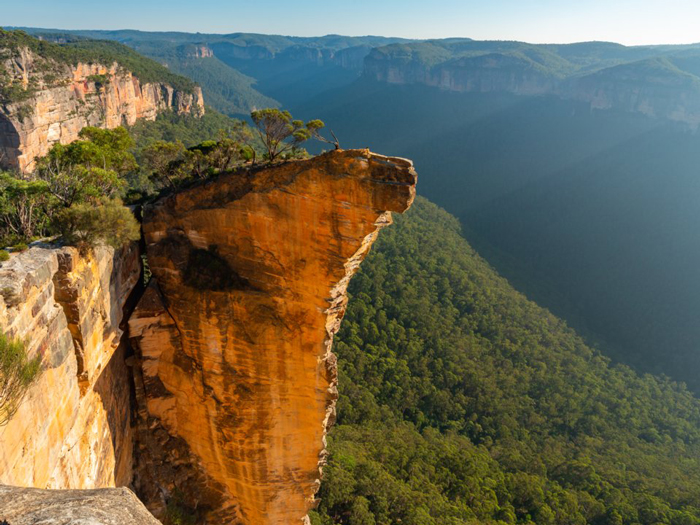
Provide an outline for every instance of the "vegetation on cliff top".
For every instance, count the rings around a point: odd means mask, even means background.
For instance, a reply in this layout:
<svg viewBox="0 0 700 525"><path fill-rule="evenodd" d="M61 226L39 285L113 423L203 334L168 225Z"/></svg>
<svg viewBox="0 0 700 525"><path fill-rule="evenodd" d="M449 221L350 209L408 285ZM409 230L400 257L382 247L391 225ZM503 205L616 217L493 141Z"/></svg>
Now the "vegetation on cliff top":
<svg viewBox="0 0 700 525"><path fill-rule="evenodd" d="M143 83L162 83L167 84L180 91L192 93L196 84L190 79L173 73L160 63L145 57L125 45L112 41L86 40L80 40L59 44L35 38L20 30L9 31L0 29L0 58L9 58L22 49L28 49L43 59L74 66L79 63L100 64L108 67L116 62L124 71L129 71ZM20 94L4 89L3 94L6 100L15 100ZM43 66L47 73L50 68Z"/></svg>
<svg viewBox="0 0 700 525"><path fill-rule="evenodd" d="M138 226L131 212L122 205L121 198L133 203L154 198L163 191L173 191L187 184L252 164L259 158L268 163L308 156L300 144L312 138L328 142L319 132L325 125L319 120L304 122L293 120L288 112L273 108L254 112L252 117L256 125L253 129L243 122L215 114L201 119L177 116L171 113L162 116L153 123L142 123L132 128L139 142L138 147L126 128L119 127L112 130L90 127L81 130L79 140L66 145L57 142L43 158L37 159L33 173L0 173L0 243L6 244L59 234L64 241L86 247L102 241L116 248L139 237ZM188 147L179 137L192 142L202 140ZM200 140L205 136L217 139ZM196 123L195 130L188 126Z"/></svg>
<svg viewBox="0 0 700 525"><path fill-rule="evenodd" d="M516 292L476 254L461 236L458 220L420 197L409 212L383 233L350 286L351 301L334 349L339 358L340 388L338 423L330 432L330 462L324 469L320 508L312 515L314 524L381 525L513 524L564 525L700 525L700 403L684 387L664 379L638 375L628 367L615 365L587 346L566 324Z"/></svg>
<svg viewBox="0 0 700 525"><path fill-rule="evenodd" d="M0 240L7 242L27 241L37 237L60 234L66 242L87 248L98 242L104 242L116 248L139 238L140 232L138 223L130 210L123 206L120 199L127 185L125 175L136 168L134 156L129 151L134 143L124 128L109 130L87 127L80 132L81 139L68 145L56 144L45 157L39 158L34 173L0 173Z"/></svg>

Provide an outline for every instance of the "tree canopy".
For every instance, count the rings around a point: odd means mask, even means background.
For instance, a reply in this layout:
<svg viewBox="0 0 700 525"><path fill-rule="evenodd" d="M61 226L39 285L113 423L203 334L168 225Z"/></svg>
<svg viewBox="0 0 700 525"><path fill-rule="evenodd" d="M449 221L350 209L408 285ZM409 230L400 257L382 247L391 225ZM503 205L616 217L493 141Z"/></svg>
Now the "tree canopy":
<svg viewBox="0 0 700 525"><path fill-rule="evenodd" d="M299 120L294 120L289 111L275 108L266 108L268 109L255 110L251 112L251 118L255 125L260 140L264 146L266 158L271 162L288 152L294 153L300 145L318 134L318 130L324 127L324 123L317 119L306 122Z"/></svg>
<svg viewBox="0 0 700 525"><path fill-rule="evenodd" d="M338 422L329 435L330 462L324 469L319 510L311 515L314 525L464 524L613 525L700 525L700 402L681 385L615 365L586 345L566 324L515 291L475 253L460 234L458 220L419 197L411 209L383 232L350 286L351 301L333 349L339 357L340 383Z"/></svg>

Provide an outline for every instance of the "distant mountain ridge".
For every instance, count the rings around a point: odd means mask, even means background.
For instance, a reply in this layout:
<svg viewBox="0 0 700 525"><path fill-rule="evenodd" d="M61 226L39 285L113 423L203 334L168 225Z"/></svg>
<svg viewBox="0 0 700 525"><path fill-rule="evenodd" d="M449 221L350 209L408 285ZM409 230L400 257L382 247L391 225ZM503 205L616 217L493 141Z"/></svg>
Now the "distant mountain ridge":
<svg viewBox="0 0 700 525"><path fill-rule="evenodd" d="M330 35L319 37L295 37L246 33L216 34L170 32L145 32L133 30L104 31L21 28L31 34L53 41L67 41L84 38L117 41L131 47L137 51L166 65L174 72L187 76L200 83L208 104L227 115L243 115L255 108L288 105L299 102L302 97L307 97L354 81L362 71L365 56L375 47L406 40L375 36L353 37ZM192 56L198 50L207 49L207 56ZM297 98L287 99L294 94L298 94Z"/></svg>
<svg viewBox="0 0 700 525"><path fill-rule="evenodd" d="M548 95L587 103L592 109L619 110L686 123L696 129L700 124L700 44L629 46L608 42L585 42L569 44L532 44L515 41L479 41L466 38L419 40L373 36L352 37L337 35L302 37L245 33L217 34L165 32L74 30L24 28L32 34L51 39L67 40L81 38L116 40L166 65L173 71L187 76L202 84L204 95L214 108L229 115L245 114L255 107L303 104L318 94L350 84L360 76L391 84L422 84L448 91L487 93L513 93L525 96ZM206 56L196 55L196 50L206 50Z"/></svg>
<svg viewBox="0 0 700 525"><path fill-rule="evenodd" d="M597 42L562 45L540 45L517 42L483 41L434 41L395 44L373 49L365 59L364 75L378 81L394 84L422 84L450 91L487 93L492 92L538 95L550 94L565 99L587 102L592 109L615 109L683 122L697 128L700 122L700 45L627 47L616 44Z"/></svg>

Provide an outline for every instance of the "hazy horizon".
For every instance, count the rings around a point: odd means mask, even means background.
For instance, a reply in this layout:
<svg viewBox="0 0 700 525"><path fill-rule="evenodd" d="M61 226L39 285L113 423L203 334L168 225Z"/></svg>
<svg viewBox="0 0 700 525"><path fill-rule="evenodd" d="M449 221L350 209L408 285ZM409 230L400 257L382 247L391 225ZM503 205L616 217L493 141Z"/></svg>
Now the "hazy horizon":
<svg viewBox="0 0 700 525"><path fill-rule="evenodd" d="M211 0L205 10L193 11L190 4L157 0L147 3L124 0L118 12L111 12L107 18L100 14L101 4L114 6L103 1L76 0L68 4L57 4L48 0L31 0L19 4L6 6L2 25L74 30L125 30L221 34L252 33L307 37L334 34L348 36L386 36L415 39L471 38L477 40L512 40L538 44L560 44L597 41L634 45L692 44L700 41L700 35L694 22L700 15L700 3L683 0L640 0L590 1L586 6L553 0L544 0L526 5L516 0L496 0L485 5L476 1L439 0L428 5L415 1L382 0L377 2L358 0L349 7L343 4L330 5L317 0L309 0L291 5L280 0L252 3Z"/></svg>
<svg viewBox="0 0 700 525"><path fill-rule="evenodd" d="M298 34L250 31L213 32L160 29L139 29L132 27L117 27L108 29L91 27L51 27L23 25L9 25L0 26L0 27L13 30L20 29L40 30L49 32L54 31L59 32L63 31L72 32L90 31L109 32L132 31L146 33L166 33L216 35L224 36L236 34L245 34L269 36L276 36L288 38L322 38L336 36L354 38L372 37L377 38L398 38L410 41L420 41L427 42L432 41L462 39L469 40L490 42L516 42L539 45L569 45L585 43L603 43L618 44L627 47L665 46L677 46L696 45L700 44L700 38L696 41L679 43L661 42L630 44L625 44L619 41L611 40L580 40L567 42L561 41L549 41L537 42L529 40L524 40L501 38L475 38L470 36L452 35L430 38L412 38L404 36L391 34L361 34L331 33L303 35Z"/></svg>

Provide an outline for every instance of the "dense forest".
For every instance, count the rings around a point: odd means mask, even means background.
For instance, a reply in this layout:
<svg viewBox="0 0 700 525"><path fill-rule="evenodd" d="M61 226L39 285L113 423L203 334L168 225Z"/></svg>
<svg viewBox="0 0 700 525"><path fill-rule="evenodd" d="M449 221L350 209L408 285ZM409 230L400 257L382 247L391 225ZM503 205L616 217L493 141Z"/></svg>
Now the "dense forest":
<svg viewBox="0 0 700 525"><path fill-rule="evenodd" d="M457 219L420 197L408 213L382 234L350 286L351 303L334 347L340 363L340 394L337 424L330 434L330 461L326 469L314 524L459 524L486 523L691 525L700 523L700 402L679 384L647 375L640 376L624 365L615 365L586 345L567 325L517 292L476 254L462 236Z"/></svg>

